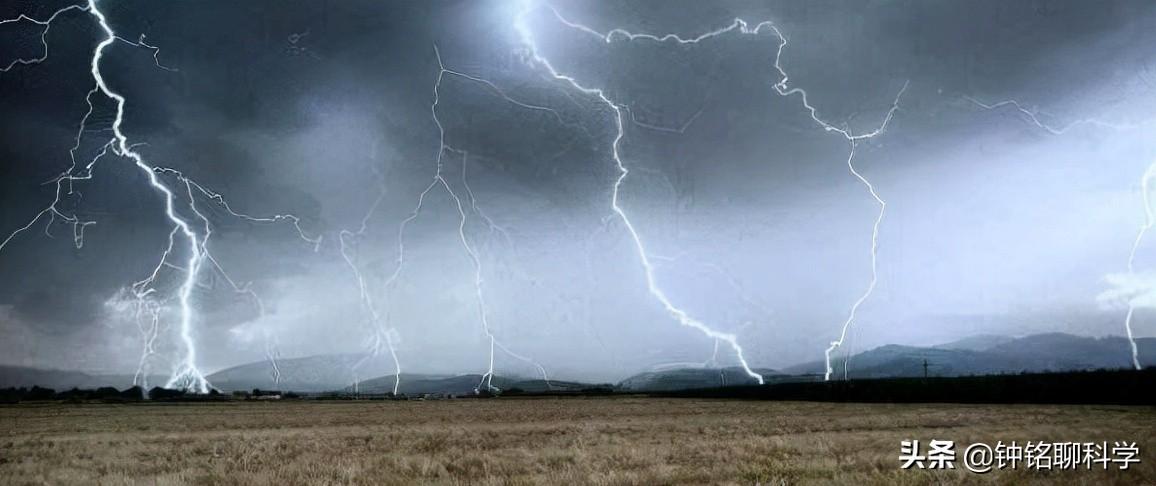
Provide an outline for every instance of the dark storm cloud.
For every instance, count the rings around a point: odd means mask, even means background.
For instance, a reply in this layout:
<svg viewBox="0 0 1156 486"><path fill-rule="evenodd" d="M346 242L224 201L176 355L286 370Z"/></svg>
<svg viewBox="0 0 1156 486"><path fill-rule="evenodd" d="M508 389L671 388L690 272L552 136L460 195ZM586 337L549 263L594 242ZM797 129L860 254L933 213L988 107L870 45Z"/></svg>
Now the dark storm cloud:
<svg viewBox="0 0 1156 486"><path fill-rule="evenodd" d="M378 298L396 260L397 227L431 178L439 140L431 116L436 42L447 68L491 80L510 96L556 113L514 107L484 83L445 76L438 109L449 144L470 154L445 153L444 176L463 195L463 166L480 208L511 236L507 241L475 217L466 229L482 253L495 328L508 344L555 367L606 376L662 362L706 360L711 343L670 321L647 293L632 246L610 214L612 113L527 63L512 23L513 2L155 2L106 0L101 6L124 38L146 37L172 72L154 67L150 50L111 48L103 69L110 83L129 98L124 130L152 163L177 169L227 197L234 208L255 215L295 213L308 233L327 236L317 254L286 225L255 225L234 219L207 200L197 202L215 225L210 248L238 283L252 285L267 306L263 317L248 297L231 292L220 274L198 288L199 334L209 368L260 358L264 333L275 332L287 355L360 351L365 331L353 280L337 252L335 232L357 227L380 190L385 196L355 248ZM857 161L892 204L882 230L880 289L864 310L864 342L966 333L954 320L922 317L969 313L1016 316L1005 330L1049 329L1036 315L1092 304L1101 275L1117 269L1135 221L1121 202L1151 157L1150 145L1128 134L1090 133L1050 138L1008 111L980 111L963 96L995 101L1013 97L1056 114L1056 124L1086 115L1142 123L1155 107L1143 77L1154 60L1156 6L1149 2L989 2L558 2L557 10L602 32L615 28L689 35L727 25L735 18L775 21L789 40L781 63L825 118L861 131L876 125L905 81L912 83L886 136L861 144ZM622 152L632 171L621 196L658 263L657 275L672 298L717 327L738 333L756 364L777 366L815 358L866 283L866 239L875 210L858 182L846 173L846 141L817 128L798 101L774 93L776 37L727 35L693 46L621 41L608 43L560 26L544 9L530 18L544 50L561 70L605 91L629 111ZM137 331L108 316L119 289L149 274L167 240L158 198L125 160L110 157L64 206L100 223L87 229L84 249L72 249L69 227L56 223L48 240L38 224L0 255L0 318L50 342L115 327L114 347ZM79 13L53 27L49 61L0 75L0 230L21 227L53 197L47 181L64 169L90 82L86 63L98 31ZM469 261L457 241L457 208L445 194L435 191L406 236L410 263L392 296L403 361L447 372L470 370L481 359ZM95 154L110 116L103 101L80 152ZM37 39L3 27L21 46L0 56L34 53ZM1056 242L1065 231L1090 225L1099 236ZM1089 318L1087 333L1116 332ZM108 348L107 355L137 354L137 348Z"/></svg>

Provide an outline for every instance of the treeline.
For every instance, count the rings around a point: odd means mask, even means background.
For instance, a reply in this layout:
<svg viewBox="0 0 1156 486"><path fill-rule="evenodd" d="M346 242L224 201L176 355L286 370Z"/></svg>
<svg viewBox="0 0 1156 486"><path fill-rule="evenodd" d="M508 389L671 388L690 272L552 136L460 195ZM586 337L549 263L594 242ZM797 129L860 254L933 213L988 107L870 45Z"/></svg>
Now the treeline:
<svg viewBox="0 0 1156 486"><path fill-rule="evenodd" d="M749 385L647 393L651 396L844 402L931 403L1131 404L1136 405L1156 405L1156 367L1143 370L1109 370L1051 373L1034 373L956 377L894 378L822 382L783 382L761 386ZM430 393L409 395L377 394L357 394L345 392L313 393L297 393L255 389L224 394L212 389L208 394L197 394L157 387L146 391L136 386L123 390L109 387L60 391L35 386L30 388L0 388L0 403L43 401L81 402L92 401L111 403L143 401L211 401L287 399L328 400L425 400L492 397L498 395L487 393L461 395ZM639 393L615 389L609 386L594 386L570 390L529 392L513 387L504 391L503 396L597 396Z"/></svg>
<svg viewBox="0 0 1156 486"><path fill-rule="evenodd" d="M139 385L122 390L111 387L104 387L93 389L84 389L74 388L62 391L36 386L29 388L25 387L0 389L0 403L12 403L38 401L56 401L75 402L96 401L110 403L133 402L145 400L162 401L215 401L275 398L297 398L296 394L256 389L250 392L246 391L223 394L214 389L206 394L196 394L178 390L154 387L146 392Z"/></svg>
<svg viewBox="0 0 1156 486"><path fill-rule="evenodd" d="M743 386L679 391L655 394L660 396L845 402L928 403L1021 403L1048 404L1115 404L1156 405L1156 367L1142 370L1105 370L1074 372L952 377L869 379L844 381L784 383L760 386Z"/></svg>
<svg viewBox="0 0 1156 486"><path fill-rule="evenodd" d="M248 400L387 400L435 400L473 398L490 398L500 396L600 396L616 394L615 390L607 385L579 389L535 392L527 392L519 388L511 388L500 393L491 393L484 391L479 393L461 394L430 393L410 394L330 392L312 393L300 393L255 389L251 391L237 391L222 393L214 389L207 394L199 394L159 387L155 387L145 392L138 386L120 390L110 387L91 389L81 389L75 388L63 391L38 386L0 389L0 403L11 403L45 401L119 403L145 401L225 401Z"/></svg>
<svg viewBox="0 0 1156 486"><path fill-rule="evenodd" d="M0 389L0 403L14 403L24 401L89 401L93 400L110 401L138 401L144 398L145 394L142 388L137 386L121 390L111 387L103 387L95 389L81 389L75 388L63 391L57 391L51 388L35 386L29 388L24 387Z"/></svg>
<svg viewBox="0 0 1156 486"><path fill-rule="evenodd" d="M554 396L601 396L612 395L618 393L614 386L610 385L597 385L576 389L568 389L537 391L527 391L517 387L513 387L502 391L498 394L487 394L485 395L518 396L541 396L545 397Z"/></svg>

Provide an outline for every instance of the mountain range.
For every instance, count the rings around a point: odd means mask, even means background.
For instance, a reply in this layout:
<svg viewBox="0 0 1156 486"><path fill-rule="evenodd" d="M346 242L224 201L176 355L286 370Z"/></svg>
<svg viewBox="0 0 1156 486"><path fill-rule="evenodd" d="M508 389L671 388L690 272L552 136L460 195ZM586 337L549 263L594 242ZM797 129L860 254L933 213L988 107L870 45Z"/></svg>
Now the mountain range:
<svg viewBox="0 0 1156 486"><path fill-rule="evenodd" d="M1126 338L1113 336L1098 338L1077 336L1061 333L1044 333L1015 339L999 336L978 336L931 347L887 345L854 355L847 361L847 378L923 377L925 361L927 375L944 377L988 374L1132 368L1130 346ZM1156 366L1156 338L1137 338L1136 342L1141 366ZM794 375L823 374L824 363L819 360L786 368L781 372ZM835 360L832 364L836 376L843 378L843 360Z"/></svg>
<svg viewBox="0 0 1156 486"><path fill-rule="evenodd" d="M1032 372L1131 368L1131 347L1124 337L1086 337L1060 333L1045 333L1016 338L998 335L979 335L933 346L886 345L856 354L847 359L837 358L832 364L836 378L852 379L933 376L941 377ZM381 366L369 366L361 373L370 374L369 368L379 370L376 376L357 382L353 369L361 358L356 355L320 355L278 360L279 381L275 383L273 369L267 361L244 364L211 374L207 378L218 389L225 391L277 388L286 391L385 393L392 391L395 378L392 374L382 375ZM739 368L682 368L634 374L615 385L600 385L569 381L545 380L511 376L494 376L491 381L496 388L526 392L567 391L612 387L625 392L652 392L756 384L755 380ZM49 370L14 366L0 366L0 387L29 387L33 385L61 389L107 386L125 388L132 385L132 376L88 374L76 371ZM450 375L402 374L399 392L407 395L438 394L462 395L472 393L483 377L476 374ZM757 369L767 383L814 381L823 379L824 361L813 361L776 370ZM1156 366L1156 338L1137 338L1136 342L1141 366ZM162 377L150 377L149 383L163 383Z"/></svg>
<svg viewBox="0 0 1156 486"><path fill-rule="evenodd" d="M442 394L449 395L466 395L474 393L483 384L483 376L478 374L470 374L450 376L439 376L412 374L402 374L398 393L408 395ZM490 385L506 392L526 392L530 393L553 392L576 392L599 387L612 388L610 384L600 385L568 381L532 379L494 375L489 381ZM386 393L394 391L395 375L389 375L358 383L356 389L352 386L345 388L345 392L372 393Z"/></svg>
<svg viewBox="0 0 1156 486"><path fill-rule="evenodd" d="M0 365L0 388L17 387L29 388L33 386L37 386L59 390L66 390L74 388L91 389L108 386L123 389L133 386L134 375L102 374L90 374L78 371L33 368L31 367ZM151 384L165 384L167 376L149 375L147 382Z"/></svg>

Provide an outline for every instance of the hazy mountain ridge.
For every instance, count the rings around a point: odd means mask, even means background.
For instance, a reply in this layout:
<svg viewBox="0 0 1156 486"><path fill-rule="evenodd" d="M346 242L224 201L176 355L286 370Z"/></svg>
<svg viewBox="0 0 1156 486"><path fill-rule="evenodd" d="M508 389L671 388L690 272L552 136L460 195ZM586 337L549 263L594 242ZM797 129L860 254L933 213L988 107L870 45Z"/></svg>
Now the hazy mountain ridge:
<svg viewBox="0 0 1156 486"><path fill-rule="evenodd" d="M471 374L448 376L402 374L398 393L406 395L442 394L451 395L472 395L482 382L482 374ZM532 393L555 392L574 392L601 387L607 388L611 386L606 384L600 385L573 381L533 379L495 375L490 382L491 385L505 392L513 392L517 391ZM390 375L360 382L357 387L358 393L388 393L393 391L395 376ZM353 386L345 388L345 392L354 392Z"/></svg>
<svg viewBox="0 0 1156 486"><path fill-rule="evenodd" d="M995 335L978 335L934 346L885 345L852 356L845 367L841 357L832 363L836 377L843 378L845 368L849 378L923 377L925 360L927 375L944 377L1028 372L1131 368L1131 351L1127 339L1117 336L1097 338L1058 333L1046 333L1017 338ZM353 368L362 358L360 354L323 355L277 360L281 380L275 384L271 364L267 361L249 363L222 370L207 376L211 384L222 391L265 389L305 392L352 391L355 378ZM688 368L638 373L622 380L614 387L622 391L651 392L755 384L755 380L738 367L723 368ZM101 386L130 387L132 375L96 375L77 371L49 370L15 366L0 366L0 387L96 388ZM482 378L477 374L448 375L402 374L399 392L407 395L436 394L466 395L472 393ZM493 376L493 385L504 390L516 389L533 393L552 391L576 391L608 386L582 382L533 379L509 376ZM814 361L777 370L756 369L768 383L822 380L824 362ZM362 363L363 374L373 376L358 382L359 393L387 393L392 391L395 377L378 371L371 375L371 369L383 369L383 363ZM1156 338L1137 338L1141 366L1156 366ZM149 377L150 385L164 382L164 377Z"/></svg>
<svg viewBox="0 0 1156 486"><path fill-rule="evenodd" d="M260 361L236 366L219 371L206 377L213 386L223 391L262 389L275 389L305 392L318 392L340 390L352 384L356 379L353 367L362 359L362 355L348 354L338 355L318 355L299 358L279 359L276 363L281 376L279 381L274 380L273 367L269 361Z"/></svg>
<svg viewBox="0 0 1156 486"><path fill-rule="evenodd" d="M26 388L34 386L64 390L75 388L98 388L104 386L110 386L121 389L133 386L134 375L106 374L93 374L77 371L33 368L20 366L0 365L0 387L22 387ZM151 386L164 383L168 377L153 375L148 377L148 382Z"/></svg>
<svg viewBox="0 0 1156 486"><path fill-rule="evenodd" d="M737 385L752 385L757 384L757 379L748 375L741 367L730 367L728 368L684 368L669 370L645 372L634 375L619 382L618 388L627 391L667 391ZM754 369L756 373L763 375L765 382L772 382L781 374L775 370L765 369Z"/></svg>
<svg viewBox="0 0 1156 486"><path fill-rule="evenodd" d="M957 340L932 346L934 348L979 351L986 351L996 346L1004 344L1015 340L1015 338L1008 336L993 334L978 334Z"/></svg>
<svg viewBox="0 0 1156 486"><path fill-rule="evenodd" d="M470 374L447 376L402 374L400 378L401 384L397 393L408 395L436 394L463 395L472 394L482 381L482 374ZM393 391L396 376L390 375L367 380L358 384L357 389L358 393L388 393ZM508 389L517 380L499 376L492 376L492 386L502 389ZM354 391L354 387L348 387L344 391L350 392Z"/></svg>
<svg viewBox="0 0 1156 486"><path fill-rule="evenodd" d="M1131 348L1126 338L1115 336L1097 338L1077 336L1061 333L1046 333L1011 339L979 351L972 349L977 341L969 338L945 345L926 347L887 345L854 355L849 360L847 369L849 378L868 378L922 376L924 360L927 364L927 374L933 376L956 376L984 374L1131 368ZM1137 338L1141 366L1156 366L1156 338ZM815 361L786 368L784 372L791 374L814 374L823 372L824 362ZM844 369L842 358L832 362L836 376L842 377ZM957 347L949 346L962 341L965 345Z"/></svg>

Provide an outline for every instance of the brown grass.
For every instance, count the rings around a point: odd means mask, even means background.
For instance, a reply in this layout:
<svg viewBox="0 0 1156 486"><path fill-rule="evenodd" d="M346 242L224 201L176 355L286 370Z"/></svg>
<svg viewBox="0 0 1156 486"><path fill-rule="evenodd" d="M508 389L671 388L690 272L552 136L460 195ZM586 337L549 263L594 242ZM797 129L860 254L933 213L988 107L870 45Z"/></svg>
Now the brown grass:
<svg viewBox="0 0 1156 486"><path fill-rule="evenodd" d="M408 402L242 402L201 404L65 405L61 404L0 406L0 483L11 484L552 484L891 484L970 483L1156 484L1156 458L1148 447L1156 447L1156 408L1092 406L843 404L639 398L515 399ZM1143 462L1127 471L1081 471L969 473L959 463L954 471L899 470L899 441L909 439L950 439L959 443L1007 441L1137 441Z"/></svg>

